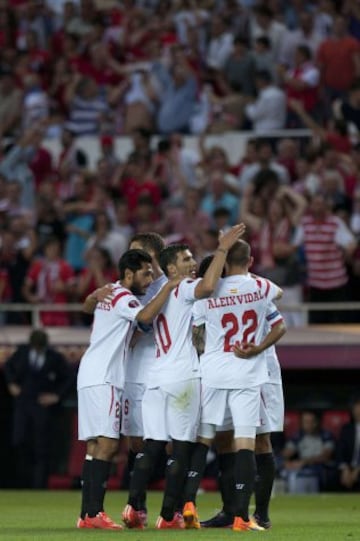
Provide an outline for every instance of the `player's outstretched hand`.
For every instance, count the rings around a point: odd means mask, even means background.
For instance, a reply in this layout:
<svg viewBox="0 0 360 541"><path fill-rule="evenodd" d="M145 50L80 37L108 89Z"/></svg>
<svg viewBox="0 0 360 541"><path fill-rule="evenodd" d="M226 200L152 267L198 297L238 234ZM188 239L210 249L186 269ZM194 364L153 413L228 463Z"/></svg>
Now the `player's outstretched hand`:
<svg viewBox="0 0 360 541"><path fill-rule="evenodd" d="M245 232L246 228L245 224L241 223L234 226L230 229L224 233L221 233L219 237L219 248L226 251L230 249L239 239Z"/></svg>
<svg viewBox="0 0 360 541"><path fill-rule="evenodd" d="M251 343L238 343L233 346L233 352L237 357L245 359L248 359L257 355L261 352L261 348Z"/></svg>

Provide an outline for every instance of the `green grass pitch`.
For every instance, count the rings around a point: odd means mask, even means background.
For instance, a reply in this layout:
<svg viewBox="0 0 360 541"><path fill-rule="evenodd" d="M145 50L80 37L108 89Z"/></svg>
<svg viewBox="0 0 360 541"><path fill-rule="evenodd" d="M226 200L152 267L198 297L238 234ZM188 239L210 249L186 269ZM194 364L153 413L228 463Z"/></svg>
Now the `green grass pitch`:
<svg viewBox="0 0 360 541"><path fill-rule="evenodd" d="M201 541L214 540L218 541L236 538L262 537L275 541L360 541L360 495L324 494L309 496L280 495L273 498L271 504L271 516L274 528L265 532L235 532L225 529L179 531L173 530L156 531L153 526L158 513L161 500L161 493L150 493L148 498L149 516L149 527L145 531L131 530L117 532L94 530L75 530L75 524L79 507L80 493L75 491L70 492L0 491L0 539L4 541L63 541L67 540L96 541L118 537L126 541L153 541L192 540L197 538ZM218 493L206 493L198 496L198 506L201 518L208 518L219 508L220 502ZM106 510L114 519L119 520L119 516L127 498L125 492L109 492L106 497Z"/></svg>

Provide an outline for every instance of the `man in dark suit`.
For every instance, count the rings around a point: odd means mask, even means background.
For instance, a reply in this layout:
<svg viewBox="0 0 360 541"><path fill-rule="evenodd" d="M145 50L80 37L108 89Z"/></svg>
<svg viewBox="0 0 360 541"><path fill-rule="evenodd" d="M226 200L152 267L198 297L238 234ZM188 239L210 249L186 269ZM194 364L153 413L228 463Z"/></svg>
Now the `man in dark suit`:
<svg viewBox="0 0 360 541"><path fill-rule="evenodd" d="M351 421L343 426L341 430L338 442L337 456L340 473L339 479L341 487L347 490L356 491L360 491L360 395L352 401L351 412Z"/></svg>
<svg viewBox="0 0 360 541"><path fill-rule="evenodd" d="M64 396L70 389L74 380L74 376L70 367L63 355L48 346L48 335L43 331L38 329L31 332L28 344L20 345L14 353L10 356L5 365L5 376L9 392L14 399L14 410L12 443L14 447L16 458L16 475L18 488L30 487L35 488L46 488L47 482L52 435L59 404Z"/></svg>

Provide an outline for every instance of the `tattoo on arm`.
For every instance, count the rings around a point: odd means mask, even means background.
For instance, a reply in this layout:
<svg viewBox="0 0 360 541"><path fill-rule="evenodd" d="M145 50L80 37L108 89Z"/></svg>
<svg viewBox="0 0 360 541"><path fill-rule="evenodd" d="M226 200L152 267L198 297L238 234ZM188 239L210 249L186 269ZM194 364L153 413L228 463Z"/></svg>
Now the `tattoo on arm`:
<svg viewBox="0 0 360 541"><path fill-rule="evenodd" d="M203 354L204 353L205 345L205 324L198 326L194 326L192 332L192 336L193 344L195 347L199 356Z"/></svg>

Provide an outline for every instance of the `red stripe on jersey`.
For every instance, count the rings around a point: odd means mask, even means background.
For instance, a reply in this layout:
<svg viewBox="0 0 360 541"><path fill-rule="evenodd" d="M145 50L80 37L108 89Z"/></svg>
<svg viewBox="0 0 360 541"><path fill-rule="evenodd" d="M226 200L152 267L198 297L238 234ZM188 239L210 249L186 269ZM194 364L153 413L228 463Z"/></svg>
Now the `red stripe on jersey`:
<svg viewBox="0 0 360 541"><path fill-rule="evenodd" d="M110 406L109 413L108 415L110 416L114 402L114 388L115 387L111 386L111 401Z"/></svg>
<svg viewBox="0 0 360 541"><path fill-rule="evenodd" d="M125 291L120 293L113 298L111 302L112 306L113 308L121 297L128 295L131 295L131 293L127 291Z"/></svg>
<svg viewBox="0 0 360 541"><path fill-rule="evenodd" d="M270 282L266 279L265 278L266 288L265 293L265 297L267 297L270 289Z"/></svg>
<svg viewBox="0 0 360 541"><path fill-rule="evenodd" d="M175 297L177 298L178 296L179 291L179 287L180 283L176 288L174 292Z"/></svg>

